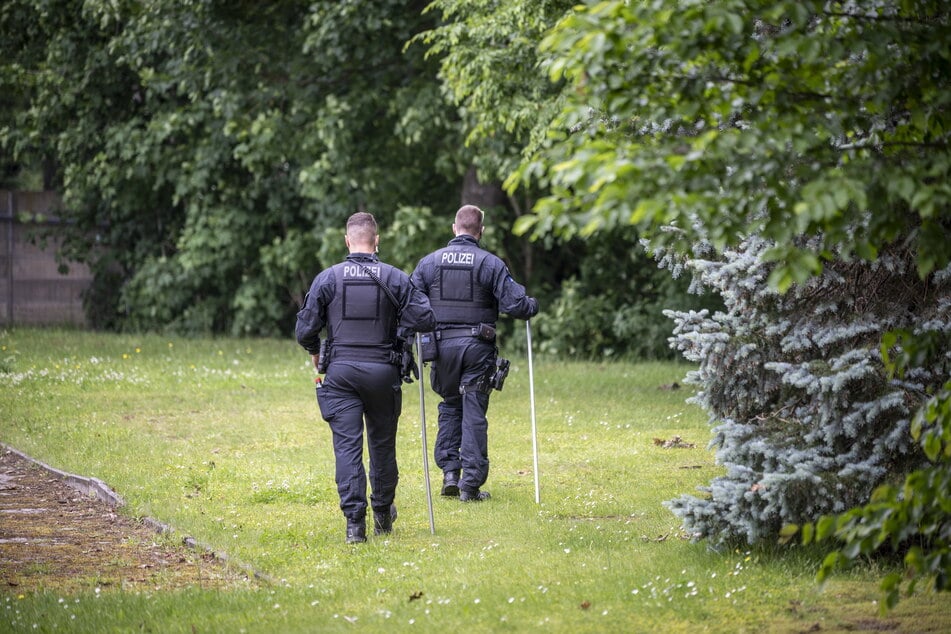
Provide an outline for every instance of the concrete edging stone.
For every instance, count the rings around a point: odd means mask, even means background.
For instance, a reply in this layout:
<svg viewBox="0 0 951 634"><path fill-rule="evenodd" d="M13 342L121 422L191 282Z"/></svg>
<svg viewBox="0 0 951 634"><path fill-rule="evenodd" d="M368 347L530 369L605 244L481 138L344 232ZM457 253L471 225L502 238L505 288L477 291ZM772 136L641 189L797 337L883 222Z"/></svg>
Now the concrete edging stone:
<svg viewBox="0 0 951 634"><path fill-rule="evenodd" d="M118 508L125 505L125 501L103 481L94 477L87 477L69 473L53 467L28 455L6 443L0 442L0 446L5 451L11 452L43 469L69 486L88 496L93 496L113 508ZM253 577L269 583L275 583L270 577L244 564L231 560L227 555L218 552L200 543L190 536L184 536L181 543L189 548L205 551L223 563L235 565ZM141 517L140 521L154 531L160 534L170 534L176 532L173 527L149 517Z"/></svg>

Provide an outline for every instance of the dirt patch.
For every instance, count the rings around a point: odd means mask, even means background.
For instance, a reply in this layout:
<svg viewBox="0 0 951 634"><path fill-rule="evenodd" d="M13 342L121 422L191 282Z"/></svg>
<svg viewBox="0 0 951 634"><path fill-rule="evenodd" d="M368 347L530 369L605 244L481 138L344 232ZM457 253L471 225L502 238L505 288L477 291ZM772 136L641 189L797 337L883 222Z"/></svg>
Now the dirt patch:
<svg viewBox="0 0 951 634"><path fill-rule="evenodd" d="M106 502L70 486L55 474L12 451L0 447L0 592L24 594L47 590L67 593L100 589L168 589L188 586L217 587L245 586L251 582L247 573L200 549L172 542L171 537L161 534L153 527L120 514Z"/></svg>

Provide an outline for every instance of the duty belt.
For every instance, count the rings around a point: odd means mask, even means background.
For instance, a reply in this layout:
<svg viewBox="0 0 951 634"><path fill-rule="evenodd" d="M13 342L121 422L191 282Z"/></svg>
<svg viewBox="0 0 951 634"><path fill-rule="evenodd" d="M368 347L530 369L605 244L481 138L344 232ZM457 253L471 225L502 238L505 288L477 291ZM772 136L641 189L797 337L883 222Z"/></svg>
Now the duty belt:
<svg viewBox="0 0 951 634"><path fill-rule="evenodd" d="M466 337L473 337L478 336L479 328L474 326L470 327L451 328L435 331L435 336L437 341L439 340Z"/></svg>
<svg viewBox="0 0 951 634"><path fill-rule="evenodd" d="M332 347L331 360L340 360L378 362L394 364L399 365L402 354L390 348L370 346L363 346L355 344L342 344L334 343Z"/></svg>

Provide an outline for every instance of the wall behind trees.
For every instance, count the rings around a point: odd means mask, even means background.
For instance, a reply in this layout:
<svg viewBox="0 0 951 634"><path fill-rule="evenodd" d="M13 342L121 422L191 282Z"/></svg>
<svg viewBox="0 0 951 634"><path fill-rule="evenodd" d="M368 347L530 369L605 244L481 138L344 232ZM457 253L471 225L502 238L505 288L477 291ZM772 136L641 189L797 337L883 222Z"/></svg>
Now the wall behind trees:
<svg viewBox="0 0 951 634"><path fill-rule="evenodd" d="M60 198L52 192L32 192L0 190L0 325L67 325L87 326L87 319L83 304L83 295L92 283L92 273L85 264L60 262L56 255L62 239L57 237L61 223L58 216Z"/></svg>

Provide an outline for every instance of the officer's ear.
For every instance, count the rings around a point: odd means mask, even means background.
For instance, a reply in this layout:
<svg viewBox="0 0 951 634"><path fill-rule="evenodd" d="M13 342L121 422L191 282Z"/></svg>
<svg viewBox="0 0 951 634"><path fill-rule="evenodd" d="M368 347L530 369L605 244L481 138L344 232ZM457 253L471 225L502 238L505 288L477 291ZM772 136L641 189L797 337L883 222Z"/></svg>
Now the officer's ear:
<svg viewBox="0 0 951 634"><path fill-rule="evenodd" d="M380 237L378 234L375 238L374 244L375 252L378 252L379 248L379 243Z"/></svg>

